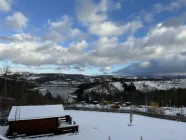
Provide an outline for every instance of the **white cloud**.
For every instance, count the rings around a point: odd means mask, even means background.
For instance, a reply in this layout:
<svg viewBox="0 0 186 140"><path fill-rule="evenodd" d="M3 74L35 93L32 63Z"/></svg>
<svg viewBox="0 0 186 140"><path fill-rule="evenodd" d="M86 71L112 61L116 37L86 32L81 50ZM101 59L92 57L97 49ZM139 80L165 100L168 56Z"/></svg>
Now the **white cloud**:
<svg viewBox="0 0 186 140"><path fill-rule="evenodd" d="M106 66L99 69L100 72L104 72L105 73L107 71L111 70L113 68L110 66Z"/></svg>
<svg viewBox="0 0 186 140"><path fill-rule="evenodd" d="M62 34L55 31L50 30L52 31L47 32L44 38L47 40L53 40L51 41L61 42L66 40L66 36L65 36Z"/></svg>
<svg viewBox="0 0 186 140"><path fill-rule="evenodd" d="M13 13L13 15L9 16L8 15L5 19L5 22L6 26L10 28L15 31L22 31L23 29L23 28L27 27L28 23L28 18L25 16L20 12L17 12Z"/></svg>
<svg viewBox="0 0 186 140"><path fill-rule="evenodd" d="M165 52L164 53L164 48L162 47L158 47L157 45L155 52L156 55L159 56L163 55Z"/></svg>
<svg viewBox="0 0 186 140"><path fill-rule="evenodd" d="M119 55L120 54L120 59L122 59L122 57L119 51L121 51L125 52L123 55L123 60L126 61L143 61L140 63L134 63L128 66L120 71L118 71L119 73L137 75L142 75L163 74L167 72L169 74L178 72L179 73L184 73L186 69L185 63L186 63L185 47L186 43L185 36L186 38L186 26L172 27L168 27L161 25L163 24L159 24L150 31L149 31L146 36L140 39L137 39L133 38L126 41L131 43L124 43L126 48L128 49L121 49L116 52L115 55ZM128 44L127 46L125 45Z"/></svg>
<svg viewBox="0 0 186 140"><path fill-rule="evenodd" d="M148 12L144 10L141 10L139 14L139 17L144 20L144 21L149 23L154 21L154 13L153 12L149 12L148 10Z"/></svg>
<svg viewBox="0 0 186 140"><path fill-rule="evenodd" d="M40 42L39 40L35 39L31 41L27 41L29 40L14 42L10 41L9 43L0 43L0 58L1 60L5 58L10 60L14 63L17 64L21 64L29 66L37 66L50 64L57 65L83 65L88 62L87 59L88 57L84 51L83 53L84 49L89 45L86 41L76 42L72 43L68 48L55 44L57 43L49 42ZM88 58L93 60L92 63L94 63L94 58Z"/></svg>
<svg viewBox="0 0 186 140"><path fill-rule="evenodd" d="M186 30L184 30L180 32L177 34L177 39L180 40L184 40L186 37Z"/></svg>
<svg viewBox="0 0 186 140"><path fill-rule="evenodd" d="M48 20L49 28L52 30L54 30L58 32L64 32L68 31L69 28L71 28L72 22L72 18L71 18L66 15L64 15L64 16L59 19L60 20L54 21L49 20L51 19Z"/></svg>
<svg viewBox="0 0 186 140"><path fill-rule="evenodd" d="M119 1L109 0L101 0L96 3L95 1L91 0L80 0L82 1L76 0L76 10L77 18L81 21L79 22L83 23L83 24L88 26L88 24L97 23L101 23L108 19L107 12L110 11L120 9L122 6L120 2Z"/></svg>
<svg viewBox="0 0 186 140"><path fill-rule="evenodd" d="M5 12L9 12L11 9L11 0L0 0L0 11Z"/></svg>
<svg viewBox="0 0 186 140"><path fill-rule="evenodd" d="M170 11L171 12L179 9L185 6L186 6L186 1L184 0L177 0L175 1L171 1L170 3L166 4L159 3L154 5L154 12L159 13L163 12L164 11Z"/></svg>
<svg viewBox="0 0 186 140"><path fill-rule="evenodd" d="M179 15L172 17L171 17L167 19L163 22L163 26L171 26L169 27L173 26L171 27L175 26L179 26L184 25L184 24L186 20L186 12L184 12Z"/></svg>
<svg viewBox="0 0 186 140"><path fill-rule="evenodd" d="M135 21L129 22L123 25L118 25L112 22L109 22L108 21L98 24L94 24L90 25L89 30L90 33L95 34L101 36L114 36L121 35L125 33L133 33L137 31L138 29L142 27L142 25L140 21Z"/></svg>
<svg viewBox="0 0 186 140"><path fill-rule="evenodd" d="M186 6L186 1L184 0L174 0L176 1L172 1L162 4L164 3L157 3L153 5L152 10L148 11L142 10L138 13L138 17L136 17L144 20L144 21L149 23L155 20L154 19L154 18L156 14L159 14L166 11L171 12L177 11L181 9ZM185 15L180 15L182 16L177 16L172 19L172 17L170 20L166 21L168 25L172 25L176 24L176 25L180 23L180 19L183 23L184 18L185 20Z"/></svg>
<svg viewBox="0 0 186 140"><path fill-rule="evenodd" d="M141 62L140 65L142 68L146 68L150 66L150 62L148 61L144 61L146 62Z"/></svg>
<svg viewBox="0 0 186 140"><path fill-rule="evenodd" d="M127 63L133 61L142 61L135 68L152 70L153 65L162 64L159 68L163 68L163 64L167 62L166 66L168 67L172 64L169 60L175 60L176 63L180 63L180 67L186 60L185 50L186 40L185 41L186 33L186 26L182 25L174 27L170 26L164 26L161 22L149 30L145 36L140 38L136 38L132 35L122 42L116 36L125 32L133 32L127 29L131 27L136 25L134 23L123 25L122 30L123 31L119 31L120 26L114 27L111 31L105 32L103 35L104 29L98 29L102 32L98 32L97 34L99 38L93 42L89 42L84 40L75 40L68 46L63 47L63 46L53 42L52 39L49 41L43 40L36 36L30 34L26 34L22 33L13 35L9 37L4 36L0 36L0 40L7 41L6 43L0 42L0 60L5 58L10 59L13 63L33 66L37 66L50 64L59 65L60 68L61 65L68 66L81 66L77 70L84 70L87 65L99 67L103 70L111 70L113 64L120 64ZM66 40L66 35L73 36L77 36L81 31L77 28L73 28L71 23L71 19L68 17L66 17L56 21L49 21L49 33L55 32L51 37L52 38L56 32L59 36L59 40L60 42L64 36L64 40ZM111 24L116 25L116 23L110 22L108 23ZM67 31L67 35L62 32ZM66 31L66 26L68 29ZM150 60L155 60L153 62ZM57 37L53 37L56 39Z"/></svg>
<svg viewBox="0 0 186 140"><path fill-rule="evenodd" d="M117 2L113 4L113 8L116 9L121 9L122 6L120 2Z"/></svg>
<svg viewBox="0 0 186 140"><path fill-rule="evenodd" d="M76 53L82 53L82 52L88 45L88 44L84 39L83 41L74 43L74 42L71 43L68 50L71 52L78 54Z"/></svg>
<svg viewBox="0 0 186 140"><path fill-rule="evenodd" d="M30 35L32 34L19 33L21 34L15 34L10 37L4 36L0 36L0 40L7 41L15 42L19 42L32 41L37 40L40 38L35 38L37 37Z"/></svg>
<svg viewBox="0 0 186 140"><path fill-rule="evenodd" d="M165 27L161 25L163 24L158 24L158 25L150 30L147 34L147 35L142 38L138 38L130 37L125 41L124 42L120 42L115 38L101 37L95 44L96 48L95 50L91 52L91 55L104 58L110 60L108 61L112 60L112 64L116 63L118 64L123 63L127 63L133 61L147 61L153 59L164 59L173 58L178 55L180 55L180 51L181 52L185 51L183 49L186 44L186 40L184 38L185 36L186 26L174 27L176 28L170 27Z"/></svg>
<svg viewBox="0 0 186 140"><path fill-rule="evenodd" d="M122 32L118 26L111 22L102 22L104 23L94 24L90 25L89 31L90 33L102 36L115 35L122 34Z"/></svg>
<svg viewBox="0 0 186 140"><path fill-rule="evenodd" d="M47 33L46 34L45 39L54 41L61 42L67 40L79 40L77 41L83 40L85 39L87 35L79 29L78 28L74 28L72 27L73 23L73 19L66 15L65 15L60 18L60 19L55 21L51 21L50 18L48 21L49 29Z"/></svg>
<svg viewBox="0 0 186 140"><path fill-rule="evenodd" d="M104 71L111 69L113 64L120 64L138 60L139 61L144 61L140 65L137 70L141 68L146 69L152 70L153 65L157 65L155 62L170 62L167 60L174 60L176 57L176 63L180 62L180 66L186 59L184 51L184 47L186 43L185 37L186 26L180 26L179 28L167 27L162 26L162 24L158 24L158 25L149 31L145 37L136 39L138 38L131 37L123 42L119 42L118 38L114 37L101 37L95 42L95 46L89 51L85 51L89 45L85 40L79 42L75 42L71 43L68 47L64 47L52 42L42 42L34 36L29 34L16 34L10 37L9 36L10 43L0 43L0 60L5 58L10 59L13 63L33 66L37 66L51 64L59 65L59 66L63 65L68 66L72 65L79 66L75 68L80 71L84 70L86 65L95 66L101 67ZM150 59L156 59L156 61L151 62ZM162 67L164 63L161 63ZM168 64L165 65L168 67ZM14 40L13 42L10 40Z"/></svg>
<svg viewBox="0 0 186 140"><path fill-rule="evenodd" d="M99 23L105 21L107 19L107 15L105 14L107 10L107 2L105 0L101 0L99 3L95 3L91 0L83 0L79 1L76 1L77 5L76 10L77 17L80 21L82 23L85 25L87 25L93 23Z"/></svg>
<svg viewBox="0 0 186 140"><path fill-rule="evenodd" d="M121 35L125 33L133 33L137 31L138 29L142 27L142 23L139 21L133 21L125 23L122 25L116 23L108 19L108 18L107 14L108 10L120 9L121 8L121 4L120 2L116 2L109 0L102 0L96 3L95 3L91 0L83 0L81 1L77 1L77 7L76 9L77 17L80 21L82 23L88 28L89 33L100 36L116 36Z"/></svg>
<svg viewBox="0 0 186 140"><path fill-rule="evenodd" d="M109 70L113 68L111 66L107 66L103 68L105 69L103 70Z"/></svg>

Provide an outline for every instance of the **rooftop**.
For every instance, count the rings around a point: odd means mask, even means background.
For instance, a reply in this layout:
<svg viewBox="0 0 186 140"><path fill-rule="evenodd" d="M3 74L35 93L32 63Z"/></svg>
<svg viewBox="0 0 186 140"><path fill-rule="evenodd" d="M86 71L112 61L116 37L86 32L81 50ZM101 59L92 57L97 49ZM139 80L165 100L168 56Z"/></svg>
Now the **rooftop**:
<svg viewBox="0 0 186 140"><path fill-rule="evenodd" d="M13 106L9 115L8 120L8 121L23 120L29 120L38 119L53 118L66 116L65 115L64 109L62 105L39 105L37 106Z"/></svg>

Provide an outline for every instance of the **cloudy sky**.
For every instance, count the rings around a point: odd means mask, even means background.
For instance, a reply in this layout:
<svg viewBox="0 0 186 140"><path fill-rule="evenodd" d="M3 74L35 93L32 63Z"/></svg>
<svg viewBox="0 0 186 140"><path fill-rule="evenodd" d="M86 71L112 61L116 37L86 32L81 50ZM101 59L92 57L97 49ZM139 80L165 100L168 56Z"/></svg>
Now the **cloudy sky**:
<svg viewBox="0 0 186 140"><path fill-rule="evenodd" d="M36 0L0 0L0 61L8 60L11 68L14 71L47 72L72 73L83 74L108 74L139 75L155 75L182 74L186 74L186 0L44 0L40 1Z"/></svg>

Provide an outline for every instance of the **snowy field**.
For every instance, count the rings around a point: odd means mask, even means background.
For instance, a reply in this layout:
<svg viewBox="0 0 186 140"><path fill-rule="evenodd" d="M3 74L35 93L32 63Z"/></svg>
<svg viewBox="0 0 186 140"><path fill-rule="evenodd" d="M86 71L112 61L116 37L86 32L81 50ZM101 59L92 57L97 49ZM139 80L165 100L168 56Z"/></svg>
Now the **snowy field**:
<svg viewBox="0 0 186 140"><path fill-rule="evenodd" d="M78 124L80 125L78 134L69 134L61 135L50 137L32 138L32 140L87 140L108 140L108 136L110 136L112 140L140 140L140 136L143 136L143 140L185 140L186 138L186 123L166 120L154 118L147 117L138 115L134 115L133 118L133 126L128 126L129 120L129 114L115 113L98 112L84 111L66 111L66 113L71 115ZM30 138L25 138L23 139L19 138L15 140L27 140ZM0 126L0 131L2 130L1 134L5 132L3 128L1 127Z"/></svg>

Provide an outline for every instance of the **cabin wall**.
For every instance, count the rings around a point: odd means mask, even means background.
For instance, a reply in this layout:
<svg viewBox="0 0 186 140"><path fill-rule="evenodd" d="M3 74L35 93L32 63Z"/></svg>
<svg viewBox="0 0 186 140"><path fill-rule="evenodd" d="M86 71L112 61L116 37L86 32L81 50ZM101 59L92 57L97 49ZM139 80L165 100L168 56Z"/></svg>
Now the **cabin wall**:
<svg viewBox="0 0 186 140"><path fill-rule="evenodd" d="M24 120L20 121L8 122L10 123L9 126L9 134L7 135L13 135L13 133L23 134L30 135L44 134L51 133L55 133L57 130L58 123L58 119L56 118L47 118L49 119L44 119L28 120Z"/></svg>

